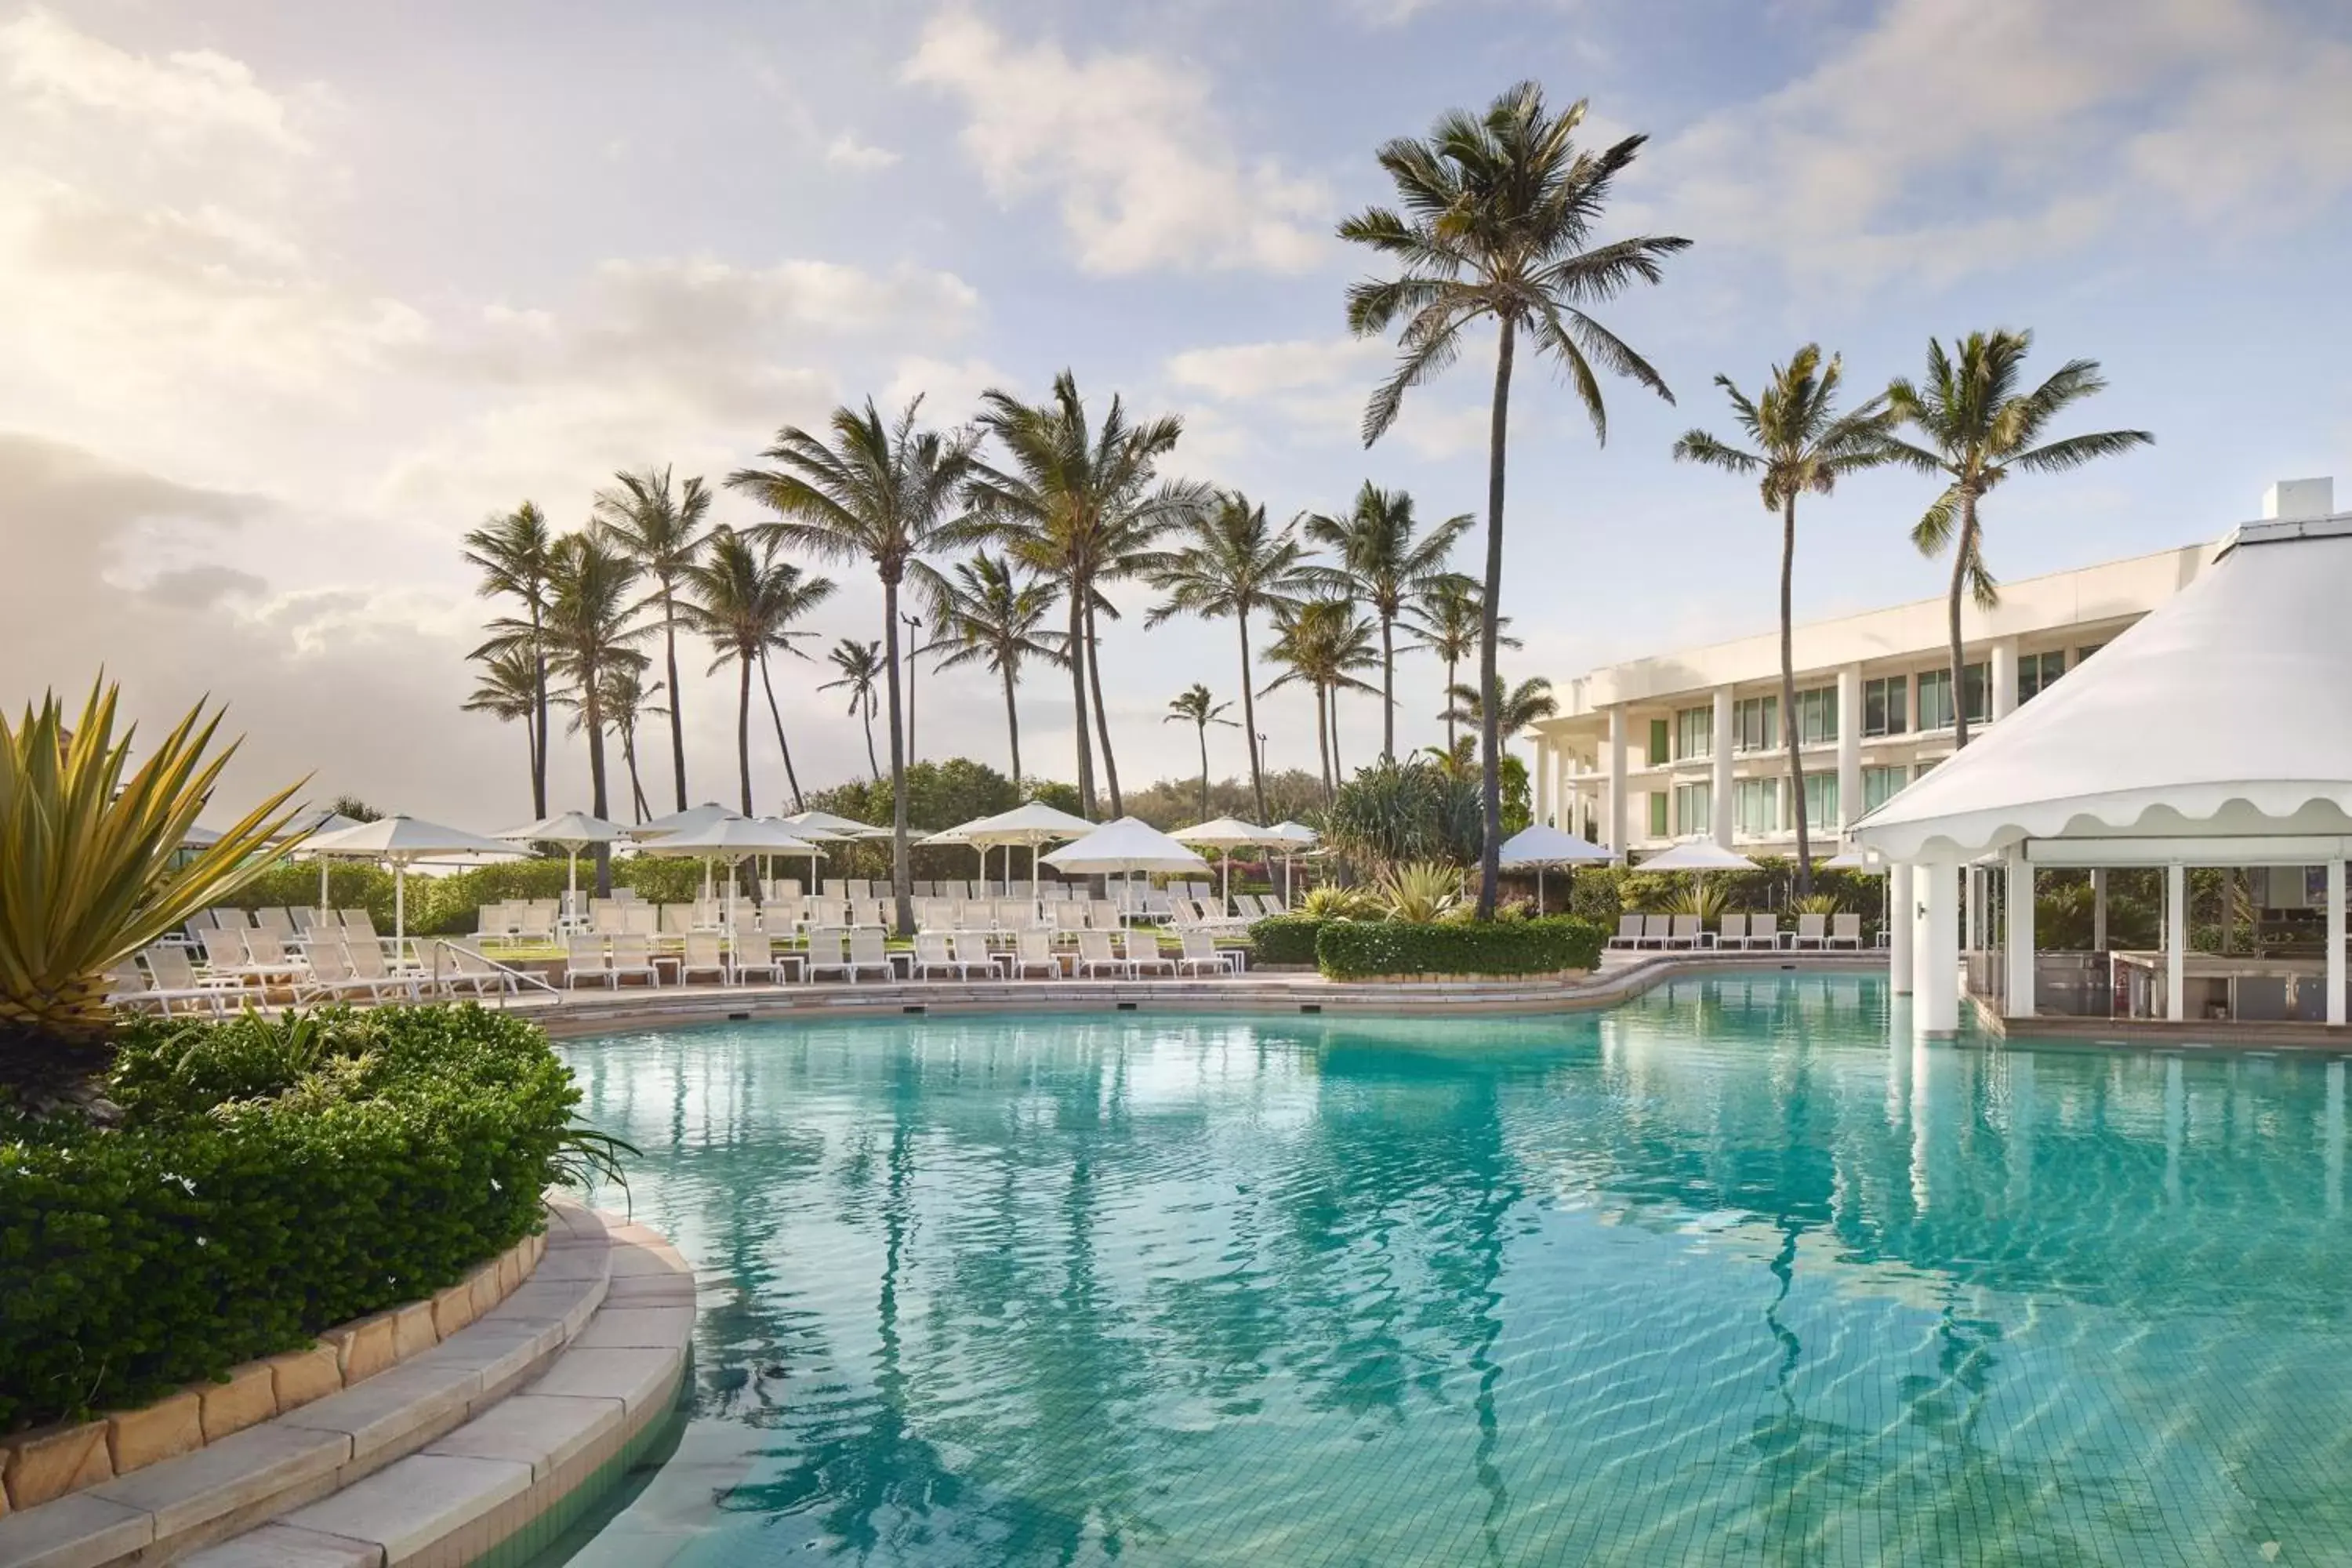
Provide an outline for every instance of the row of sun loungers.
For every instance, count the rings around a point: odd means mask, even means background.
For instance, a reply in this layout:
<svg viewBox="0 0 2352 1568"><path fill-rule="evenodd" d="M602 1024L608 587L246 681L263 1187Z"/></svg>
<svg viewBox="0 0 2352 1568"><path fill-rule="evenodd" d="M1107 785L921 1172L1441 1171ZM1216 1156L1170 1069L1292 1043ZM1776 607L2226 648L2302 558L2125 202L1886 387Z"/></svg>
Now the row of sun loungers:
<svg viewBox="0 0 2352 1568"><path fill-rule="evenodd" d="M1696 915L1623 915L1617 934L1609 941L1608 947L1622 950L1647 948L1737 950L1763 949L1862 949L1863 945L1862 917L1856 913L1811 914L1797 915L1794 931L1782 931L1778 917L1767 914L1732 914L1720 917L1717 931L1706 931L1702 917Z"/></svg>
<svg viewBox="0 0 2352 1568"><path fill-rule="evenodd" d="M290 996L296 1003L365 999L372 1002L514 993L520 988L515 975L461 942L438 942L436 966L388 963L382 943L371 936L328 934L322 926L298 954L282 948L274 933L257 928L245 934L243 947L231 950L238 933L210 927L198 946L157 942L110 974L110 1000L121 1005L173 1016L181 1013L224 1014L234 1007Z"/></svg>
<svg viewBox="0 0 2352 1568"><path fill-rule="evenodd" d="M1109 931L1076 931L1074 952L1057 949L1055 931L1033 929L1012 933L1010 946L992 947L990 931L919 932L912 952L891 952L879 929L821 928L809 932L804 949L781 949L762 934L724 943L717 932L688 932L678 953L656 952L644 936L580 933L566 939L562 979L567 991L587 984L616 989L625 979L656 987L709 977L730 986L758 976L775 984L800 981L952 977L1003 979L1111 976L1131 978L1146 973L1240 973L1242 954L1217 947L1213 934L1202 930L1181 932L1177 954L1163 953L1158 938L1129 933L1119 946Z"/></svg>

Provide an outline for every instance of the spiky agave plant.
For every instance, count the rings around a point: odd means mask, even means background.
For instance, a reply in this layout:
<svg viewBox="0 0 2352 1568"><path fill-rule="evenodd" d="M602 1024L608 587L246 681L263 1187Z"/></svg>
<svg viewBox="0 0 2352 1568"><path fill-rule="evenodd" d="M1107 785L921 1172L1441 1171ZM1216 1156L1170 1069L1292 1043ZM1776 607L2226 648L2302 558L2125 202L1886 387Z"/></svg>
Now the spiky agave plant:
<svg viewBox="0 0 2352 1568"><path fill-rule="evenodd" d="M1464 879L1460 868L1439 861L1417 861L1396 865L1384 873L1380 883L1380 895L1390 919L1402 922L1426 923L1442 920L1462 905Z"/></svg>
<svg viewBox="0 0 2352 1568"><path fill-rule="evenodd" d="M112 1013L107 1000L109 969L268 869L269 858L260 853L292 815L283 808L299 783L274 794L184 864L173 863L236 742L206 760L221 716L193 708L134 771L129 765L132 731L114 736L118 689L102 681L95 684L79 721L68 729L54 692L12 729L0 715L0 1098L12 1090L34 1107L73 1090L101 1065Z"/></svg>

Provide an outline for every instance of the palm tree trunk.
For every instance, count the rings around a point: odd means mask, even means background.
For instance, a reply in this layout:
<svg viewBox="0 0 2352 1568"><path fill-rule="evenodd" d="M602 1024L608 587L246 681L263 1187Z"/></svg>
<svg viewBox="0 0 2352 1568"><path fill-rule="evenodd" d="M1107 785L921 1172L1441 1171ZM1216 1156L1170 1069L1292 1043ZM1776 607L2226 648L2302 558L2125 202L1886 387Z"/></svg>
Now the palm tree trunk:
<svg viewBox="0 0 2352 1568"><path fill-rule="evenodd" d="M774 697L767 652L763 647L759 657L762 687L771 713L795 811L805 810L805 804L797 779L779 708Z"/></svg>
<svg viewBox="0 0 2352 1568"><path fill-rule="evenodd" d="M603 714L599 692L601 671L591 659L582 670L582 713L589 744L592 784L592 810L598 817L608 817L608 798ZM595 845L594 871L594 890L597 897L610 897L612 886L609 845Z"/></svg>
<svg viewBox="0 0 2352 1568"><path fill-rule="evenodd" d="M1383 730L1382 758L1384 762L1394 762L1394 713L1392 618L1384 613L1381 617Z"/></svg>
<svg viewBox="0 0 2352 1568"><path fill-rule="evenodd" d="M549 727L550 706L541 616L539 603L534 598L530 605L531 617L534 677L534 693L532 781L535 818L543 820L547 815L547 783L549 761Z"/></svg>
<svg viewBox="0 0 2352 1568"><path fill-rule="evenodd" d="M862 708L866 743L869 757L869 770L875 782L878 784L882 776L875 749L871 722L875 710L869 691Z"/></svg>
<svg viewBox="0 0 2352 1568"><path fill-rule="evenodd" d="M1330 751L1334 789L1345 782L1344 763L1340 752L1339 732L1338 723L1338 699L1339 688L1335 685L1330 690L1328 724L1330 731Z"/></svg>
<svg viewBox="0 0 2352 1568"><path fill-rule="evenodd" d="M634 731L623 734L624 763L630 780L634 822L641 825L654 815L643 787L634 742Z"/></svg>
<svg viewBox="0 0 2352 1568"><path fill-rule="evenodd" d="M1008 661L1001 668L1006 705L1012 777L1017 795L1022 780L1015 680L1013 665Z"/></svg>
<svg viewBox="0 0 2352 1568"><path fill-rule="evenodd" d="M1210 802L1210 771L1205 742L1206 723L1205 720L1196 724L1202 770L1200 795L1200 815L1202 821L1208 820Z"/></svg>
<svg viewBox="0 0 2352 1568"><path fill-rule="evenodd" d="M1480 690L1488 699L1481 704L1480 730L1483 748L1481 790L1483 837L1476 918L1491 921L1495 913L1498 886L1501 809L1500 792L1499 703L1492 699L1497 688L1498 617L1502 586L1507 412L1515 346L1514 320L1507 314L1501 319L1490 427L1488 518L1484 602L1481 607Z"/></svg>
<svg viewBox="0 0 2352 1568"><path fill-rule="evenodd" d="M1090 652L1085 639L1084 600L1088 590L1085 582L1073 578L1067 637L1076 721L1076 772L1082 815L1093 819L1097 814L1091 758L1090 723L1086 685L1086 672Z"/></svg>
<svg viewBox="0 0 2352 1568"><path fill-rule="evenodd" d="M923 650L919 643L907 652L907 713L906 720L908 761L910 765L919 758L916 738L916 693L918 668L917 658ZM919 625L910 626L910 633L919 636Z"/></svg>
<svg viewBox="0 0 2352 1568"><path fill-rule="evenodd" d="M906 752L902 718L898 640L898 582L894 576L884 577L887 666L887 705L892 759L893 816L892 875L895 923L898 935L911 935L913 926L910 901L908 801L905 783Z"/></svg>
<svg viewBox="0 0 2352 1568"><path fill-rule="evenodd" d="M1328 718L1328 689L1318 682L1316 686L1317 721L1321 782L1327 804L1333 795L1330 738Z"/></svg>
<svg viewBox="0 0 2352 1568"><path fill-rule="evenodd" d="M1113 817L1124 816L1123 802L1100 685L1098 657L1099 647L1094 609L1090 596L1086 611L1086 625L1088 650L1088 678L1096 722L1098 730L1105 778Z"/></svg>
<svg viewBox="0 0 2352 1568"><path fill-rule="evenodd" d="M676 808L682 811L688 807L688 784L683 749L682 699L676 651L675 630L676 623L671 584L666 577L661 585L665 626L667 678L671 700L668 716L672 740Z"/></svg>
<svg viewBox="0 0 2352 1568"><path fill-rule="evenodd" d="M1795 695L1792 647L1792 581L1796 528L1795 495L1791 493L1782 496L1783 535L1780 589L1781 700L1797 840L1796 888L1799 898L1810 896L1812 887L1807 804ZM1857 721L1857 716L1841 715L1840 723ZM1728 745L1729 736L1717 737L1715 744Z"/></svg>
<svg viewBox="0 0 2352 1568"><path fill-rule="evenodd" d="M751 658L739 654L739 708L738 738L740 786L740 809L746 817L754 815L749 745ZM673 712L677 705L676 695L673 691Z"/></svg>
<svg viewBox="0 0 2352 1568"><path fill-rule="evenodd" d="M1950 668L1950 699L1954 721L1955 751L1965 747L1969 741L1962 628L1962 595L1976 533L1975 496L1963 492L1961 530L1955 545L1954 563L1948 595L1948 626Z"/></svg>
<svg viewBox="0 0 2352 1568"><path fill-rule="evenodd" d="M1263 774L1263 763L1255 723L1247 622L1247 605L1243 605L1237 614L1242 665L1241 673L1245 730L1256 818L1260 826L1266 826L1267 807Z"/></svg>
<svg viewBox="0 0 2352 1568"><path fill-rule="evenodd" d="M1446 662L1445 711L1444 715L1446 725L1446 750L1449 755L1453 752L1456 739L1454 689L1458 683L1457 662L1450 657Z"/></svg>

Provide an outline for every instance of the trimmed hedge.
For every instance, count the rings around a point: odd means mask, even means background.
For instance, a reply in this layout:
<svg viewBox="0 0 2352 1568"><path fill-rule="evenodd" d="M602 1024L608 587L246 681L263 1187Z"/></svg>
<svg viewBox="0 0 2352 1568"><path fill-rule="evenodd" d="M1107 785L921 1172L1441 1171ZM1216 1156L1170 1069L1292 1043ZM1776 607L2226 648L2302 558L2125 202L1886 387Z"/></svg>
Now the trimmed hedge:
<svg viewBox="0 0 2352 1568"><path fill-rule="evenodd" d="M1339 921L1325 923L1317 937L1318 963L1327 978L1348 979L1429 974L1459 975L1525 975L1595 968L1608 933L1601 926L1571 917L1549 917L1536 920L1421 923Z"/></svg>
<svg viewBox="0 0 2352 1568"><path fill-rule="evenodd" d="M324 1328L441 1289L542 1225L541 1192L578 1163L583 1142L572 1123L579 1091L535 1025L474 1006L332 1010L279 1023L247 1016L220 1023L142 1021L126 1024L109 1093L124 1112L119 1127L0 1115L0 1430L140 1404L247 1360L302 1345Z"/></svg>
<svg viewBox="0 0 2352 1568"><path fill-rule="evenodd" d="M1318 962L1317 936L1329 921L1300 916L1277 916L1262 919L1249 926L1253 959L1258 964L1310 965Z"/></svg>

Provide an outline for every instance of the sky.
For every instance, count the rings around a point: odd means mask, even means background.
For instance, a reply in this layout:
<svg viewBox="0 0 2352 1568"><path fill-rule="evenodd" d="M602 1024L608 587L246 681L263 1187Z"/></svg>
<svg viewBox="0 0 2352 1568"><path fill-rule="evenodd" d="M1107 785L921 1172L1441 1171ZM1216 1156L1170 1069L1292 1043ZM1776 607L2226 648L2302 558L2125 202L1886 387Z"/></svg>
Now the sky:
<svg viewBox="0 0 2352 1568"><path fill-rule="evenodd" d="M1370 262L1333 236L1341 216L1389 198L1374 150L1532 75L1558 102L1589 99L1588 137L1648 136L1601 233L1684 235L1694 246L1601 317L1659 367L1676 401L1612 382L1605 445L1549 372L1523 359L1514 397L1504 609L1525 643L1504 671L1565 680L1598 664L1771 626L1778 533L1747 481L1670 460L1683 429L1730 430L1717 374L1749 388L1804 342L1840 352L1857 395L1919 369L1929 336L2030 327L2039 366L2095 357L2112 383L2070 428L2146 427L2155 447L2065 477L2021 479L1986 504L1988 563L2011 579L2210 538L2254 515L2272 479L2352 471L2344 259L2352 215L2352 7L2314 0L1206 0L548 3L0 0L0 696L14 709L52 686L78 700L101 669L153 728L208 695L246 738L222 800L289 782L488 831L529 816L523 729L461 710L485 606L458 552L462 532L527 498L573 527L616 470L661 464L718 480L792 426L869 397L959 425L992 385L1034 399L1066 366L1092 402L1184 419L1172 472L1241 489L1277 516L1341 508L1362 479L1406 489L1433 519L1482 506L1492 339L1475 343L1369 452L1357 422L1393 349L1347 335L1341 295ZM1129 584L1102 661L1123 783L1190 773L1195 749L1165 704L1193 679L1231 699L1242 679L1231 623L1144 625L1150 591ZM1933 486L1881 473L1803 507L1795 600L1801 619L1934 595L1942 576L1906 539ZM866 750L820 659L776 670L805 786L861 774ZM1004 763L1003 701L986 675L918 676L918 752ZM732 689L682 648L692 795L734 799ZM1067 683L1042 670L1023 689L1024 757L1033 773L1072 776ZM871 575L827 567L843 588L810 624L823 645L880 632ZM1261 709L1272 766L1315 766L1311 700L1286 689ZM1421 654L1399 668L1401 742L1437 740L1442 674ZM551 807L586 805L584 746L559 735ZM1352 766L1378 750L1377 704L1345 701L1341 755ZM667 738L645 739L648 792L667 808ZM759 805L782 801L782 766L754 740ZM1238 732L1215 731L1216 771L1244 768ZM730 492L720 521L760 521Z"/></svg>

